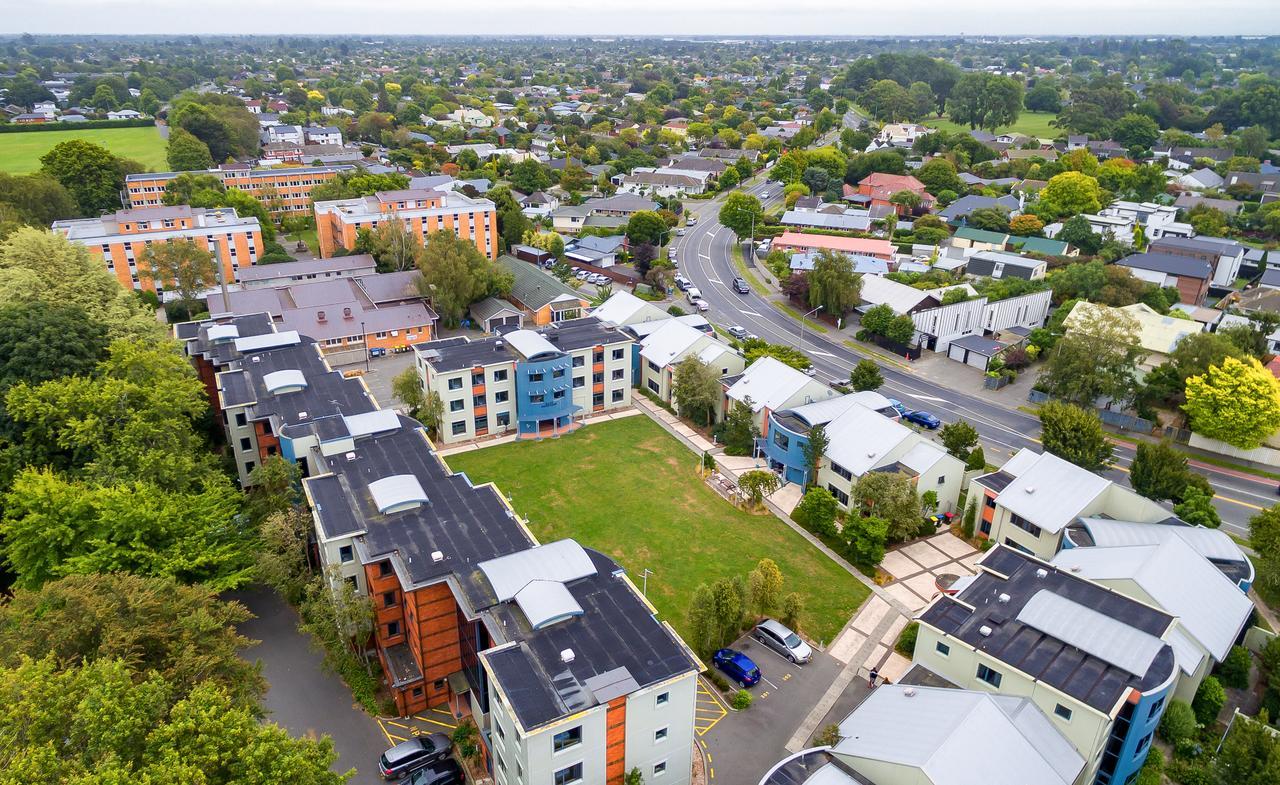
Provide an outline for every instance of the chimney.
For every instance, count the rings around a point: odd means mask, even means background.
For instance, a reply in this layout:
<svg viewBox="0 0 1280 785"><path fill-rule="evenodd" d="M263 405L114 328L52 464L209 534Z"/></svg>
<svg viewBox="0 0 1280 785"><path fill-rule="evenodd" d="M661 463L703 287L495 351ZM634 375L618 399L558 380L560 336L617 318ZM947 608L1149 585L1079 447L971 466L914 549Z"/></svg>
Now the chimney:
<svg viewBox="0 0 1280 785"><path fill-rule="evenodd" d="M325 311L321 310L317 312L317 322L321 323L325 323L327 320Z"/></svg>

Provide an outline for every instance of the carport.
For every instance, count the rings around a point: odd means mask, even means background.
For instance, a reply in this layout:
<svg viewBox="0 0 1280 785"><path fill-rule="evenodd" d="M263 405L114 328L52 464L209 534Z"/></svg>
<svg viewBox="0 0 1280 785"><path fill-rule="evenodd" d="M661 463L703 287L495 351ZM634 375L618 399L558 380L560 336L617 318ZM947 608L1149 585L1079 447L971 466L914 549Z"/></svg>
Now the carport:
<svg viewBox="0 0 1280 785"><path fill-rule="evenodd" d="M1009 345L986 337L974 335L960 337L952 341L948 348L948 358L985 371L991 359L1005 350Z"/></svg>

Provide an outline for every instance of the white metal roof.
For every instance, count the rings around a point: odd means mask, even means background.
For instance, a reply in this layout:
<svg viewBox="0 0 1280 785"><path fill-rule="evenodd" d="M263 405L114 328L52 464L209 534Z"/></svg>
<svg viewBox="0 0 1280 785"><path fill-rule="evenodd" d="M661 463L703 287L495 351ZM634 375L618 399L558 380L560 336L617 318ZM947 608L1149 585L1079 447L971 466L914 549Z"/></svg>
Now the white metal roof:
<svg viewBox="0 0 1280 785"><path fill-rule="evenodd" d="M527 359L546 353L559 354L563 353L559 349L542 335L532 330L514 330L503 335L503 340Z"/></svg>
<svg viewBox="0 0 1280 785"><path fill-rule="evenodd" d="M898 460L904 465L910 468L918 474L923 474L946 456L946 452L930 442L922 440L910 449Z"/></svg>
<svg viewBox="0 0 1280 785"><path fill-rule="evenodd" d="M899 447L904 440L915 436L913 431L898 422L858 405L853 405L825 426L829 444L826 454L828 458L848 470L855 476L859 476L883 463L887 455Z"/></svg>
<svg viewBox="0 0 1280 785"><path fill-rule="evenodd" d="M773 411L783 407L796 395L809 386L813 388L809 393L809 398L833 398L836 393L824 384L812 380L800 371L772 357L762 356L751 364L740 378L727 391L728 398L744 403L750 397L752 411L757 412L766 407Z"/></svg>
<svg viewBox="0 0 1280 785"><path fill-rule="evenodd" d="M532 580L516 593L514 599L526 617L533 629L540 629L572 616L583 615L583 610L563 583L555 580L539 580Z"/></svg>
<svg viewBox="0 0 1280 785"><path fill-rule="evenodd" d="M721 357L726 354L732 354L733 350L730 347L713 340L699 351L698 357L700 361L710 364L714 364Z"/></svg>
<svg viewBox="0 0 1280 785"><path fill-rule="evenodd" d="M1015 454L1002 466L1000 470L1015 477L1019 476L1035 463L1040 454L1029 448L1023 448Z"/></svg>
<svg viewBox="0 0 1280 785"><path fill-rule="evenodd" d="M411 474L402 474L389 476L369 483L368 488L377 509L384 514L428 502L428 497L417 477Z"/></svg>
<svg viewBox="0 0 1280 785"><path fill-rule="evenodd" d="M854 405L863 405L866 409L877 410L890 406L888 399L878 393L869 393L876 396L884 403L865 397L868 392L858 392L843 395L838 397L794 407L790 411L812 426L829 423Z"/></svg>
<svg viewBox="0 0 1280 785"><path fill-rule="evenodd" d="M266 333L260 335L243 337L235 340L235 349L241 353L247 353L262 350L298 344L302 341L298 331L290 331Z"/></svg>
<svg viewBox="0 0 1280 785"><path fill-rule="evenodd" d="M701 340L711 340L705 333L675 320L671 320L642 340L641 357L662 367L681 357Z"/></svg>
<svg viewBox="0 0 1280 785"><path fill-rule="evenodd" d="M923 300L932 295L927 292L897 282L881 276L863 276L862 281L862 288L860 296L864 303L872 305L887 304L897 315L905 314L912 310Z"/></svg>
<svg viewBox="0 0 1280 785"><path fill-rule="evenodd" d="M307 381L304 375L300 370L292 369L286 369L265 374L262 378L264 384L270 393L307 387Z"/></svg>
<svg viewBox="0 0 1280 785"><path fill-rule="evenodd" d="M931 785L1070 785L1084 768L1085 760L1030 699L966 690L887 684L876 689L839 725L841 740L831 751L838 756L887 762L919 769Z"/></svg>
<svg viewBox="0 0 1280 785"><path fill-rule="evenodd" d="M1180 625L1175 625L1168 637L1168 642L1174 652L1175 660L1182 671L1189 675L1195 673L1202 661L1207 656L1185 628Z"/></svg>
<svg viewBox="0 0 1280 785"><path fill-rule="evenodd" d="M1044 530L1055 533L1074 521L1084 509L1110 486L1110 481L1066 461L1050 453L1043 453L1014 479L996 498L999 504Z"/></svg>
<svg viewBox="0 0 1280 785"><path fill-rule="evenodd" d="M553 581L563 584L596 574L595 568L589 556L577 542L571 539L564 539L483 562L478 565L489 581L499 602L505 602L515 598L520 591L533 581Z"/></svg>
<svg viewBox="0 0 1280 785"><path fill-rule="evenodd" d="M1046 589L1042 589L1033 594L1016 616L1019 621L1042 632L1140 677L1144 676L1165 644L1161 639Z"/></svg>
<svg viewBox="0 0 1280 785"><path fill-rule="evenodd" d="M399 417L393 409L380 409L369 412L343 417L345 425L351 436L356 437L394 430L400 427Z"/></svg>
<svg viewBox="0 0 1280 785"><path fill-rule="evenodd" d="M1086 518L1082 520L1097 547L1111 547L1135 545L1158 545L1173 537L1179 538L1207 559L1232 562L1245 562L1247 557L1226 532L1205 527L1147 523L1099 518Z"/></svg>
<svg viewBox="0 0 1280 785"><path fill-rule="evenodd" d="M1081 547L1065 549L1052 559L1054 564L1094 580L1131 579L1164 611L1179 618L1186 630L1218 661L1223 660L1250 616L1254 606L1246 595L1219 570L1178 537L1169 537L1162 544L1112 547Z"/></svg>

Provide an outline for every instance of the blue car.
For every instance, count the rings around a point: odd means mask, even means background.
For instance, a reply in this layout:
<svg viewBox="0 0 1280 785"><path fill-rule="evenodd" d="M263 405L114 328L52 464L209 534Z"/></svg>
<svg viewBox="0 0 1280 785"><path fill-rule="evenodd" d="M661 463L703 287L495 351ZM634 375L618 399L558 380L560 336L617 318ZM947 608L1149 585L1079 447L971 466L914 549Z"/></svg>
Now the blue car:
<svg viewBox="0 0 1280 785"><path fill-rule="evenodd" d="M713 657L714 665L732 679L745 688L753 686L761 680L761 672L754 662L744 654L729 648L724 648L717 651Z"/></svg>
<svg viewBox="0 0 1280 785"><path fill-rule="evenodd" d="M930 413L923 411L911 411L904 416L904 419L930 429L937 429L941 424L940 420Z"/></svg>

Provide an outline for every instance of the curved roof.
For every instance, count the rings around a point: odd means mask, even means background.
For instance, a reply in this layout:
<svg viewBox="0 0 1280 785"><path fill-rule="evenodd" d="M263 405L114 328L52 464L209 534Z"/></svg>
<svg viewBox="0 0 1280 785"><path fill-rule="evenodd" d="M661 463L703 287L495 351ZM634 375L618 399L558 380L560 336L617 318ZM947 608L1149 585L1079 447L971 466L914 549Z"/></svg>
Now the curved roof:
<svg viewBox="0 0 1280 785"><path fill-rule="evenodd" d="M262 380L267 389L271 393L307 388L307 381L304 375L300 370L288 369L268 373L263 376Z"/></svg>
<svg viewBox="0 0 1280 785"><path fill-rule="evenodd" d="M401 511L427 502L428 498L418 478L411 474L401 474L386 477L369 483L368 488L376 507L380 513L385 514Z"/></svg>
<svg viewBox="0 0 1280 785"><path fill-rule="evenodd" d="M561 354L560 350L543 336L535 331L522 329L508 332L503 335L503 339L515 350L528 359L533 359L538 356L546 354Z"/></svg>
<svg viewBox="0 0 1280 785"><path fill-rule="evenodd" d="M541 629L573 616L583 616L583 609L563 583L555 580L536 579L531 581L515 594L514 599L534 630Z"/></svg>
<svg viewBox="0 0 1280 785"><path fill-rule="evenodd" d="M505 602L517 598L518 594L532 582L549 581L563 584L596 574L596 569L586 551L573 539L565 539L521 551L494 559L482 562L478 565L492 587L498 602Z"/></svg>

